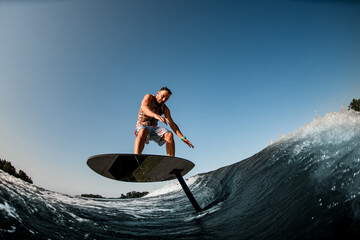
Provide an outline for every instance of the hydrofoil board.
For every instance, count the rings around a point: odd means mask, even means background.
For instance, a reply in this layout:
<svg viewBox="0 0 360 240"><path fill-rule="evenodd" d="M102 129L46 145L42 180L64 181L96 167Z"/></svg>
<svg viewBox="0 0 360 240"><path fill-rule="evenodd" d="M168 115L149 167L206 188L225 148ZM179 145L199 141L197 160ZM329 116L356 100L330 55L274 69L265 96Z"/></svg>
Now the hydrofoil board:
<svg viewBox="0 0 360 240"><path fill-rule="evenodd" d="M135 154L103 154L101 155L96 155L88 158L87 165L95 172L105 177L116 180L130 182L154 182L171 180L177 178L175 172L183 176L189 172L195 165L194 163L188 160L176 157L172 157L159 155Z"/></svg>

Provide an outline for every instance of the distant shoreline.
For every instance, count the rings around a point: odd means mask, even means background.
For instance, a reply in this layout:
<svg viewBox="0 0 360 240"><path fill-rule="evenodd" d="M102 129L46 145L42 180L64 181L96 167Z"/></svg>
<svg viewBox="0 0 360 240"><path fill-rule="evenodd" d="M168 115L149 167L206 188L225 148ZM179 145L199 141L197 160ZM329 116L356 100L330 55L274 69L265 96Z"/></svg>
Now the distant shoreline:
<svg viewBox="0 0 360 240"><path fill-rule="evenodd" d="M21 179L26 182L33 184L32 180L24 171L20 170L17 172L15 167L12 165L10 161L7 161L3 159L0 159L0 169L6 173L17 178ZM132 191L125 194L127 195L121 194L121 196L120 197L114 198L107 198L102 196L98 194L83 194L76 196L79 197L87 198L108 199L123 199L140 198L148 194L150 192L142 192Z"/></svg>
<svg viewBox="0 0 360 240"><path fill-rule="evenodd" d="M10 161L7 161L3 159L0 159L0 169L9 174L17 178L22 179L22 180L31 184L33 184L33 182L32 180L24 171L20 170L17 172L15 167L12 165Z"/></svg>
<svg viewBox="0 0 360 240"><path fill-rule="evenodd" d="M142 192L132 191L125 194L127 195L121 194L121 196L117 198L107 198L102 196L98 194L84 194L78 195L78 197L87 198L107 199L127 199L136 198L140 198L150 193L148 192Z"/></svg>

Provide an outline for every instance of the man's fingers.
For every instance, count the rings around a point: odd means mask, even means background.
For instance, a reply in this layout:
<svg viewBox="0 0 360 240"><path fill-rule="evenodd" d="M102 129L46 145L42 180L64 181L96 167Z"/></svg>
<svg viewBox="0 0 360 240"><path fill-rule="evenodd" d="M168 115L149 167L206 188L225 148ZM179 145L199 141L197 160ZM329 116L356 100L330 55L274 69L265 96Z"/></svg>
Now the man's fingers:
<svg viewBox="0 0 360 240"><path fill-rule="evenodd" d="M167 121L166 118L165 118L161 116L159 116L159 119L157 120L159 120L165 124L166 125L167 125Z"/></svg>
<svg viewBox="0 0 360 240"><path fill-rule="evenodd" d="M167 124L167 123L166 119L163 119L163 122L166 126Z"/></svg>
<svg viewBox="0 0 360 240"><path fill-rule="evenodd" d="M195 148L194 147L191 143L191 142L185 139L186 140L186 144L191 148Z"/></svg>

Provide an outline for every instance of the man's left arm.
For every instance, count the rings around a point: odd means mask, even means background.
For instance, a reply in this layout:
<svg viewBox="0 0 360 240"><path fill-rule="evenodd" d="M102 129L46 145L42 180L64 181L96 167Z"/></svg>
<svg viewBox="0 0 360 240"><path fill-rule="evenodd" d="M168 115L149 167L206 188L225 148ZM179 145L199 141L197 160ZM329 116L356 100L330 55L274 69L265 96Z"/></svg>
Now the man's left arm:
<svg viewBox="0 0 360 240"><path fill-rule="evenodd" d="M190 141L182 134L178 126L173 120L171 116L169 108L165 105L164 113L165 117L171 128L177 136L181 138L183 142L187 144L190 148L194 148L194 147Z"/></svg>

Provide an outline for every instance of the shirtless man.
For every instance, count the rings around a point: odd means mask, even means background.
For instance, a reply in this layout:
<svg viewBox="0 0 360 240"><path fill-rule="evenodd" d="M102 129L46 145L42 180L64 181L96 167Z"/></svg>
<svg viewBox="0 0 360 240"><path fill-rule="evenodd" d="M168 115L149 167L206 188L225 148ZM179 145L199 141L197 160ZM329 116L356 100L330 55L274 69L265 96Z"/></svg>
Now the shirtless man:
<svg viewBox="0 0 360 240"><path fill-rule="evenodd" d="M136 137L134 145L134 154L141 154L143 150L146 142L147 144L149 140L151 140L157 143L160 147L166 142L166 151L168 156L175 156L175 144L172 132L165 128L157 126L158 121L160 121L167 125L169 124L171 128L178 137L191 148L195 148L192 144L181 132L179 128L172 118L170 112L169 108L164 104L170 97L172 93L167 87L163 87L155 96L151 94L146 94L143 99L141 105L138 115L138 120L136 126L135 133Z"/></svg>

